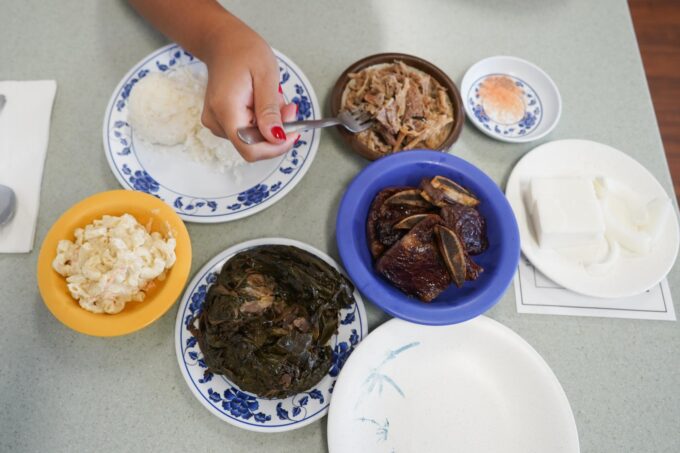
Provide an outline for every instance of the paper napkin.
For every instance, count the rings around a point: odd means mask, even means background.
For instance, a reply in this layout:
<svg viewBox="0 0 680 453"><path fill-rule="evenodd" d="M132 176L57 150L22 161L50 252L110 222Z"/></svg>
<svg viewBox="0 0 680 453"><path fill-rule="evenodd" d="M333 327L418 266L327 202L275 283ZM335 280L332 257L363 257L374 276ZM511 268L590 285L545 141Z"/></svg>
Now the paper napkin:
<svg viewBox="0 0 680 453"><path fill-rule="evenodd" d="M0 115L0 183L10 187L15 191L17 199L16 213L10 223L0 227L0 253L26 253L32 251L38 214L43 170L48 145L51 114L56 90L56 80L44 81L0 81L0 93L6 97L6 104Z"/></svg>
<svg viewBox="0 0 680 453"><path fill-rule="evenodd" d="M560 286L546 277L529 262L526 258L522 255L514 281L517 313L602 317L675 321L676 317L669 286L666 279L643 293L635 296L617 299L594 298L575 293Z"/></svg>

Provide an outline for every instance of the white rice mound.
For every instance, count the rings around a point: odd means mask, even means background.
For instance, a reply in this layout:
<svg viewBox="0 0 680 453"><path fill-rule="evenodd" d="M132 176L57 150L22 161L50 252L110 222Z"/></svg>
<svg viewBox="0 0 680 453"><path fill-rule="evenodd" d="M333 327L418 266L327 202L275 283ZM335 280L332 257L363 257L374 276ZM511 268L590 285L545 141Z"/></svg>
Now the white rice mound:
<svg viewBox="0 0 680 453"><path fill-rule="evenodd" d="M208 164L212 168L222 173L244 164L244 160L229 141L213 135L211 131L203 126L200 122L208 76L195 74L186 67L163 73L150 73L135 85L130 95L128 106L128 122L137 138L155 145L168 146L182 145L182 149L191 159Z"/></svg>

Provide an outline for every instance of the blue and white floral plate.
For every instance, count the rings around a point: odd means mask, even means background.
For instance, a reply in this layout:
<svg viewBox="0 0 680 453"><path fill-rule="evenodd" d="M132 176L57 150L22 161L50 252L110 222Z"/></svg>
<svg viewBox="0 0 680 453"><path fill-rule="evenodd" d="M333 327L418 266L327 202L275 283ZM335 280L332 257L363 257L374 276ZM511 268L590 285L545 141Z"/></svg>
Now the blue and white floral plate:
<svg viewBox="0 0 680 453"><path fill-rule="evenodd" d="M128 123L128 98L136 83L151 72L163 72L187 65L195 72L206 71L205 65L175 43L159 49L143 59L126 74L114 91L106 111L103 128L104 151L113 173L124 188L149 193L165 201L186 221L202 223L226 222L255 214L282 199L303 177L315 157L319 141L319 130L304 131L292 150L284 156L238 167L238 175L215 171L207 164L193 161L178 149L159 150L146 143L136 139ZM290 59L275 50L279 65L281 86L286 100L298 104L298 120L320 118L320 108L312 86L300 69Z"/></svg>
<svg viewBox="0 0 680 453"><path fill-rule="evenodd" d="M530 452L579 453L579 443L576 425L568 400L558 380L540 355L521 337L505 326L483 315L466 322L442 327L418 325L397 319L390 320L369 335L347 361L336 384L328 419L328 445L330 453L350 453L368 451L375 453L425 452L490 452L523 453Z"/></svg>
<svg viewBox="0 0 680 453"><path fill-rule="evenodd" d="M231 247L218 255L205 265L196 275L187 288L181 302L176 319L175 342L177 357L182 374L195 397L215 416L237 427L258 432L279 432L293 430L307 425L327 414L336 379L349 356L368 332L368 322L362 299L358 291L354 291L355 305L340 312L339 332L330 340L333 350L333 364L329 372L314 388L285 399L265 399L242 391L225 377L209 373L196 339L187 328L191 320L200 313L209 286L215 281L224 263L238 252L257 246L271 244L291 245L312 253L345 274L334 260L319 250L302 242L281 238L265 238L248 241Z"/></svg>
<svg viewBox="0 0 680 453"><path fill-rule="evenodd" d="M464 100L465 111L470 121L484 133L498 140L517 143L533 141L543 137L552 131L559 121L562 107L561 96L553 80L542 69L527 61L519 58L507 56L497 56L484 59L476 63L466 72L461 83L461 94ZM502 104L495 103L485 95L484 85L495 77L508 78L516 88L510 97L507 93ZM513 109L507 107L512 103Z"/></svg>

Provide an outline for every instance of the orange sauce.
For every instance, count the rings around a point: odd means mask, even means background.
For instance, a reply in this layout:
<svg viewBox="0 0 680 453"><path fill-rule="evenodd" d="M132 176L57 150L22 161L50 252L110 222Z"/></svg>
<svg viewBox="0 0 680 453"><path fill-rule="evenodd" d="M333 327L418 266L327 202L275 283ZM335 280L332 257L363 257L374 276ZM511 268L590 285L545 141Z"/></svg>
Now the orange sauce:
<svg viewBox="0 0 680 453"><path fill-rule="evenodd" d="M522 98L523 93L513 80L506 76L489 76L480 84L479 91L479 95L486 114L495 121L502 124L512 124L520 120L524 116L525 106Z"/></svg>

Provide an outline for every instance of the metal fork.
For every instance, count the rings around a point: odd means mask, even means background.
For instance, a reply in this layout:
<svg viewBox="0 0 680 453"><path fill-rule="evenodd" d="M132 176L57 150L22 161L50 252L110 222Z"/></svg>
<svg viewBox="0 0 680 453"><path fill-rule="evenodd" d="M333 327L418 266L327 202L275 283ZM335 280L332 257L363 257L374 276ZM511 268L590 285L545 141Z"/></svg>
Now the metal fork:
<svg viewBox="0 0 680 453"><path fill-rule="evenodd" d="M13 189L0 183L0 226L1 226L9 222L12 218L16 209L16 195ZM6 102L6 97L0 93L0 114L2 111Z"/></svg>
<svg viewBox="0 0 680 453"><path fill-rule="evenodd" d="M332 126L341 125L353 133L359 133L369 128L372 121L371 115L366 112L360 110L341 112L337 117L315 120L309 120L288 122L283 124L283 128L286 134L316 128L323 128ZM241 128L236 131L238 136L245 144L253 144L266 141L256 126Z"/></svg>

